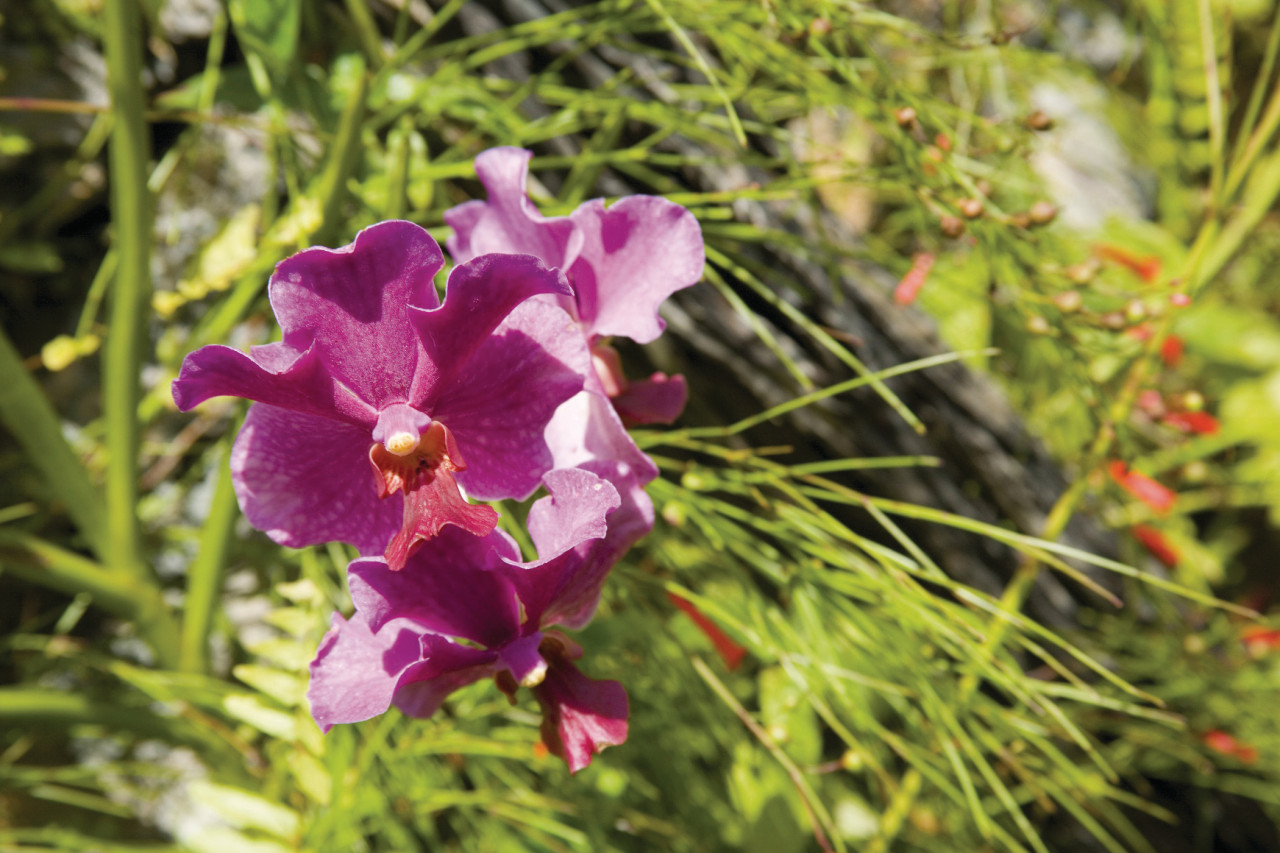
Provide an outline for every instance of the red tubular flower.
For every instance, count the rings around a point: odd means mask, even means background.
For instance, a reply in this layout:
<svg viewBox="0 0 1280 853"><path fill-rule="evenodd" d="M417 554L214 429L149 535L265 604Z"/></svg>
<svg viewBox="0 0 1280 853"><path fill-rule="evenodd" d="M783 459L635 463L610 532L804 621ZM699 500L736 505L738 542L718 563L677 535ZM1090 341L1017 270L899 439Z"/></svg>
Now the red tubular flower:
<svg viewBox="0 0 1280 853"><path fill-rule="evenodd" d="M675 606L689 616L704 634L709 638L729 669L733 670L737 668L746 654L746 650L731 639L713 622L700 612L695 605L675 594L668 592L668 598Z"/></svg>
<svg viewBox="0 0 1280 853"><path fill-rule="evenodd" d="M1177 494L1143 473L1129 469L1122 461L1114 460L1108 466L1112 478L1124 489L1134 497L1151 507L1157 512L1163 514L1171 510L1177 499Z"/></svg>
<svg viewBox="0 0 1280 853"><path fill-rule="evenodd" d="M1170 412L1163 417L1162 422L1187 433L1204 434L1210 435L1218 433L1221 426L1215 417L1205 412Z"/></svg>
<svg viewBox="0 0 1280 853"><path fill-rule="evenodd" d="M1161 348L1161 357L1165 364L1170 367L1176 367L1181 361L1184 349L1184 343L1182 339L1176 335L1170 334L1163 342Z"/></svg>
<svg viewBox="0 0 1280 853"><path fill-rule="evenodd" d="M901 305L910 305L916 300L936 259L932 253L917 253L913 259L912 267L904 276L894 290L894 300Z"/></svg>
<svg viewBox="0 0 1280 853"><path fill-rule="evenodd" d="M1248 652L1253 656L1257 657L1280 648L1280 628L1275 628L1259 625L1250 625L1243 630L1241 636Z"/></svg>
<svg viewBox="0 0 1280 853"><path fill-rule="evenodd" d="M1255 763L1258 758L1258 752L1255 747L1241 742L1229 734L1220 730L1214 729L1205 733L1201 738L1203 743L1214 751L1233 757L1247 764Z"/></svg>
<svg viewBox="0 0 1280 853"><path fill-rule="evenodd" d="M1144 525L1137 525L1131 529L1131 533L1148 552L1168 568L1174 568L1180 559L1177 551L1161 532L1151 527Z"/></svg>
<svg viewBox="0 0 1280 853"><path fill-rule="evenodd" d="M1162 264L1159 258L1153 256L1145 257L1140 257L1126 250L1116 246L1101 244L1095 247L1095 253L1101 258L1118 264L1128 269L1140 277L1144 282L1151 283L1158 279L1162 270Z"/></svg>

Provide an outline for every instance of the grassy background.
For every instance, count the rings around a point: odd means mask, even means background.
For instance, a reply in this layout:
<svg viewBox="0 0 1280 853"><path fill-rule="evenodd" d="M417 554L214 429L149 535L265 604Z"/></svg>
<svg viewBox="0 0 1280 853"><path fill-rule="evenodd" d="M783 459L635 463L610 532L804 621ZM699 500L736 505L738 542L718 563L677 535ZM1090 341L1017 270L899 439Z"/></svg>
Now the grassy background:
<svg viewBox="0 0 1280 853"><path fill-rule="evenodd" d="M0 849L367 850L1257 850L1279 845L1278 654L1259 629L1275 600L1280 498L1280 237L1276 4L1267 0L1081 2L722 2L609 0L553 11L532 4L228 1L198 25L173 23L174 3L25 1L4 12L0 122L0 254L1 586ZM441 211L478 193L470 160L493 143L533 147L534 195L545 213L565 212L587 197L658 192L690 207L704 225L710 262L704 284L722 319L750 325L795 401L728 425L696 400L720 367L686 362L696 401L678 427L636 435L665 468L652 490L661 524L614 572L600 617L582 634L592 676L622 679L632 696L631 738L575 777L537 749L537 708L510 705L486 683L461 691L429 722L389 715L320 736L305 706L306 666L333 610L348 612L344 547L281 550L240 519L225 463L242 404L216 401L185 417L173 411L167 388L184 353L208 342L263 343L273 335L264 284L275 262L308 245L338 245L381 218L410 217L444 238ZM881 288L935 257L917 304L970 365L996 378L1071 480L1038 530L982 521L858 489L857 471L943 464L916 454L800 461L802 447L765 447L758 428L862 386L916 424L889 377L955 359L866 368L857 345L811 319L816 293L753 260L763 244L847 276L868 266L885 272L858 285ZM920 523L953 527L1018 554L1017 570L999 590L981 589L949 575L904 529ZM1111 593L1074 586L1084 604L1052 628L1023 614L1029 590L1047 572L1078 579L1089 566L1107 573ZM1119 460L1179 493L1173 509L1157 513L1107 474ZM1115 531L1119 558L1085 554L1057 541L1077 514ZM788 318L844 380L822 387L763 310ZM688 599L749 653L733 670L668 594ZM1188 435L1151 405L1150 390L1166 411L1209 410L1218 432ZM1156 528L1179 553L1166 568L1130 535L1139 523ZM635 369L683 366L678 344L627 353ZM721 169L743 176L731 192L707 190L696 176ZM1172 335L1185 344L1181 361L1161 355ZM786 225L760 227L760 209Z"/></svg>

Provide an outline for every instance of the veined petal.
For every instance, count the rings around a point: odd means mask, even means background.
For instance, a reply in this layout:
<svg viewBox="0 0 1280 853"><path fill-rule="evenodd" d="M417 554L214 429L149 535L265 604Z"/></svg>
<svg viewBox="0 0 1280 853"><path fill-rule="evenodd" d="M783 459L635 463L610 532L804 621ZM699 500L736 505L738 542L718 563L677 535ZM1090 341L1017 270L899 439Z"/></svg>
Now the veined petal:
<svg viewBox="0 0 1280 853"><path fill-rule="evenodd" d="M530 254L542 259L548 266L567 270L577 256L582 240L569 217L548 218L541 215L527 197L526 184L531 152L513 147L499 147L483 151L475 160L476 173L488 194L488 200L467 202L444 213L445 222L455 231L446 243L451 255L458 264L484 254L495 253Z"/></svg>
<svg viewBox="0 0 1280 853"><path fill-rule="evenodd" d="M446 527L414 553L403 570L394 572L383 559L361 559L353 562L348 571L352 599L358 611L376 629L394 619L408 618L432 633L464 638L491 648L499 647L520 635L521 613L502 558L519 559L519 551L507 535L498 530L486 537L476 537L455 527Z"/></svg>
<svg viewBox="0 0 1280 853"><path fill-rule="evenodd" d="M285 343L276 343L252 348L249 354L221 345L210 345L188 354L170 391L179 410L186 411L215 396L235 396L295 411L371 427L376 421L377 411L350 389L334 379L322 362L315 347L298 350Z"/></svg>
<svg viewBox="0 0 1280 853"><path fill-rule="evenodd" d="M411 671L394 695L393 704L407 715L422 718L428 717L435 713L449 694L462 687L495 674L504 668L496 652L461 645L438 636L425 634L421 636L422 656L427 664Z"/></svg>
<svg viewBox="0 0 1280 853"><path fill-rule="evenodd" d="M456 476L470 496L483 500L528 497L539 485L541 476L552 467L552 457L543 431L558 406L579 391L591 364L584 338L565 312L551 305L530 301L519 305L484 343L442 394L431 414L451 429L466 456L467 468Z"/></svg>
<svg viewBox="0 0 1280 853"><path fill-rule="evenodd" d="M594 472L613 483L622 504L608 515L606 536L584 541L562 557L567 566L554 596L541 614L541 624L545 627L555 625L576 629L584 627L592 618L598 605L603 585L610 570L638 540L652 531L654 522L653 506L642 485L634 478L623 473L624 465L604 460L583 463L582 469Z"/></svg>
<svg viewBox="0 0 1280 853"><path fill-rule="evenodd" d="M536 258L528 255L483 255L457 267L450 273L444 303L433 310L414 310L410 316L425 356L417 364L408 400L416 407L432 410L436 401L466 372L470 361L485 345L494 332L520 304L537 295L567 296L572 293L563 273L549 268Z"/></svg>
<svg viewBox="0 0 1280 853"><path fill-rule="evenodd" d="M444 263L438 244L420 227L410 222L390 221L363 229L352 244L339 249L311 248L280 262L269 284L270 301L283 332L283 342L253 348L248 355L224 346L208 346L188 355L172 390L176 404L184 411L215 395L238 396L301 412L343 420L372 428L383 407L407 401L423 350L408 317L412 311L434 309L438 303L431 280Z"/></svg>
<svg viewBox="0 0 1280 853"><path fill-rule="evenodd" d="M410 384L422 352L409 318L414 311L434 309L438 303L433 283L434 275L443 267L443 256L437 244L423 228L406 221L387 221L362 229L351 244L340 249L310 248L283 261L277 267L269 286L272 307L283 331L284 342L299 350L314 346L325 369L376 409L409 400Z"/></svg>
<svg viewBox="0 0 1280 853"><path fill-rule="evenodd" d="M622 335L643 344L659 337L665 325L657 313L662 302L675 291L693 285L701 278L705 261L705 250L698 221L685 208L657 196L628 196L607 207L598 199L584 203L570 216L583 235L583 248L569 271L576 294L579 318L589 333L598 336Z"/></svg>
<svg viewBox="0 0 1280 853"><path fill-rule="evenodd" d="M388 623L385 631L374 633L358 614L349 621L335 613L329 630L321 641L315 658L310 666L311 679L307 694L313 717L323 730L327 731L335 724L361 721L385 712L389 707L402 678L422 660L420 634L408 623Z"/></svg>
<svg viewBox="0 0 1280 853"><path fill-rule="evenodd" d="M401 524L403 499L396 495L380 501L375 478L368 461L369 439L367 429L259 403L251 407L232 450L231 464L234 487L241 507L250 522L280 544L297 547L337 540L351 544L364 554L381 554Z"/></svg>

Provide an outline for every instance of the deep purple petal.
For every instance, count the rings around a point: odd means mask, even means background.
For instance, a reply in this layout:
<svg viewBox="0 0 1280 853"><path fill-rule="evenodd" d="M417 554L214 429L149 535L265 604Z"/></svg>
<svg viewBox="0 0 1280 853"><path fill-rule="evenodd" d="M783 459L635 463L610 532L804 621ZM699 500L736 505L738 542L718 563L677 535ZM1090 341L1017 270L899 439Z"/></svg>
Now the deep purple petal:
<svg viewBox="0 0 1280 853"><path fill-rule="evenodd" d="M545 680L533 690L543 710L542 737L550 752L564 759L571 772L575 773L590 764L594 755L608 746L625 743L628 732L628 700L624 687L617 681L596 681L585 676L564 657L552 663Z"/></svg>
<svg viewBox="0 0 1280 853"><path fill-rule="evenodd" d="M457 267L450 273L444 302L439 308L413 312L412 319L426 357L419 360L408 399L416 407L434 412L436 401L449 394L460 376L467 376L469 363L488 341L490 336L517 306L531 297L539 295L566 296L572 293L562 273L547 267L535 257L527 255L484 255Z"/></svg>
<svg viewBox="0 0 1280 853"><path fill-rule="evenodd" d="M376 421L377 411L345 385L335 380L321 360L318 348L312 347L300 351L283 342L251 348L249 355L222 345L210 345L188 354L171 389L174 401L180 410L186 411L214 396L235 396L270 404L294 411L342 420L371 428Z"/></svg>
<svg viewBox="0 0 1280 853"><path fill-rule="evenodd" d="M453 431L468 467L456 477L471 497L486 500L528 497L539 485L541 476L553 467L544 429L559 405L579 391L591 364L583 336L566 313L553 306L533 300L517 307L467 364L433 408L433 416Z"/></svg>
<svg viewBox="0 0 1280 853"><path fill-rule="evenodd" d="M394 696L393 703L406 715L423 718L432 716L451 692L478 680L492 675L504 668L495 652L459 645L441 637L426 634L421 636L421 653L425 663L409 671Z"/></svg>
<svg viewBox="0 0 1280 853"><path fill-rule="evenodd" d="M513 147L499 147L482 152L475 160L476 173L488 194L488 201L471 201L445 212L445 221L455 232L446 245L457 264L488 253L530 254L542 259L548 266L567 269L576 256L582 240L569 217L546 218L540 214L528 199L525 188L531 152Z"/></svg>
<svg viewBox="0 0 1280 853"><path fill-rule="evenodd" d="M421 352L408 317L416 310L434 309L438 303L432 279L444 264L438 245L422 227L406 221L387 221L362 229L352 244L337 250L322 248L307 249L279 263L270 283L270 299L286 343L299 351L313 345L326 370L375 409L409 401L410 386Z"/></svg>
<svg viewBox="0 0 1280 853"><path fill-rule="evenodd" d="M380 559L356 559L348 569L352 599L358 611L375 629L396 618L409 618L429 632L468 639L494 649L521 635L521 612L502 557L519 559L518 551L507 535L498 530L486 537L478 537L454 527L446 527L435 537L425 543L409 559L403 571L393 571Z"/></svg>
<svg viewBox="0 0 1280 853"><path fill-rule="evenodd" d="M681 414L687 401L688 389L683 376L677 375L669 377L662 373L654 373L648 380L630 380L622 393L611 398L612 403L624 424L633 426L658 423L670 424Z"/></svg>
<svg viewBox="0 0 1280 853"><path fill-rule="evenodd" d="M658 337L665 326L658 314L659 305L674 291L693 285L701 278L706 255L698 221L685 208L656 196L629 196L614 203L606 209L601 199L582 204L571 216L584 238L583 250L569 271L578 300L578 316L590 333L599 336L620 335L644 344Z"/></svg>
<svg viewBox="0 0 1280 853"><path fill-rule="evenodd" d="M231 466L236 495L249 522L280 544L297 547L337 540L353 544L362 554L381 554L401 523L403 500L399 495L378 499L376 480L368 460L370 441L367 431L355 426L259 403L251 407L232 451Z"/></svg>
<svg viewBox="0 0 1280 853"><path fill-rule="evenodd" d="M329 630L321 641L315 658L310 666L311 675L308 696L313 716L323 730L327 731L335 724L361 721L386 712L403 676L422 659L419 633L406 623L391 623L376 635L358 614L349 621L335 613Z"/></svg>

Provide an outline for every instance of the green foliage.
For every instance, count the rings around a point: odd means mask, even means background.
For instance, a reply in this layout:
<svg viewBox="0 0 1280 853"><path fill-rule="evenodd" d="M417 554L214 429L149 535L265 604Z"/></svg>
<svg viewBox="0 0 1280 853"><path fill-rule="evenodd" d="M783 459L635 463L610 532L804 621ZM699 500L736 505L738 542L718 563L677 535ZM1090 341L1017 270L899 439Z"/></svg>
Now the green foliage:
<svg viewBox="0 0 1280 853"><path fill-rule="evenodd" d="M1098 13L1102 3L1055 4L1025 33L1012 24L1023 4L945 2L920 17L841 0L783 3L607 0L518 22L463 29L468 3L398 4L229 1L188 78L146 91L139 86L143 9L109 0L102 16L73 3L35 4L51 35L88 31L102 38L117 99L44 191L0 213L5 266L26 276L57 272L48 202L68 194L111 132L112 246L85 275L77 317L42 339L13 322L0 342L0 419L13 442L0 450L0 583L23 602L3 642L13 686L0 688L0 850L1051 850L1092 838L1090 849L1148 850L1196 805L1192 849L1211 850L1222 796L1242 797L1272 831L1280 816L1276 652L1240 633L1271 600L1280 494L1280 245L1275 3L1126 3L1122 55L1107 75L1084 62L1056 15L1062 6ZM492 143L538 147L533 166L535 199L550 214L602 193L609 176L688 205L703 223L710 263L706 280L804 393L751 419L636 433L664 471L651 488L660 527L614 571L599 618L577 638L591 649L590 675L623 680L631 696L631 737L575 777L537 747L537 711L479 683L460 692L429 722L391 714L321 735L305 706L307 665L333 611L348 612L344 547L281 550L240 520L225 461L240 409L221 400L181 418L170 409L167 386L185 352L209 342L263 343L272 336L264 285L275 263L309 244L337 245L380 218L409 217L443 238L442 211L476 193L471 158ZM1074 479L1040 531L1022 531L850 489L846 471L940 464L920 455L795 463L788 448L759 447L756 428L859 387L872 388L908 425L924 427L894 391L893 377L962 359L992 373ZM777 245L841 274L854 259L904 275L922 254L937 256L919 300L958 354L872 371L847 341L796 308L804 286L752 261L757 244ZM1093 92L1126 164L1157 176L1153 220L1120 210L1087 225L1054 222L1044 161L1060 143L1032 112L1045 89ZM907 520L951 527L1015 550L1020 571L997 593L960 583L902 529ZM1042 625L1023 612L1027 594L1043 571L1058 573L1090 597L1074 628ZM737 212L748 201L787 210L806 222L820 206L857 232L857 243L758 228ZM765 307L794 324L846 377L824 389L763 315ZM1086 554L1056 541L1079 512L1121 532L1121 559ZM1107 473L1118 460L1180 493L1166 513L1141 502ZM731 165L768 177L730 192L692 191L683 174ZM748 655L736 669L668 596L690 602ZM1179 553L1167 573L1127 534L1137 524L1153 526ZM182 125L154 164L142 118ZM1218 431L1191 435L1168 414L1215 413ZM33 155L25 134L0 128L0 159ZM165 43L156 9L145 10L154 54L195 48ZM877 529L874 538L847 524L852 510ZM1093 115L1077 100L1059 123Z"/></svg>

